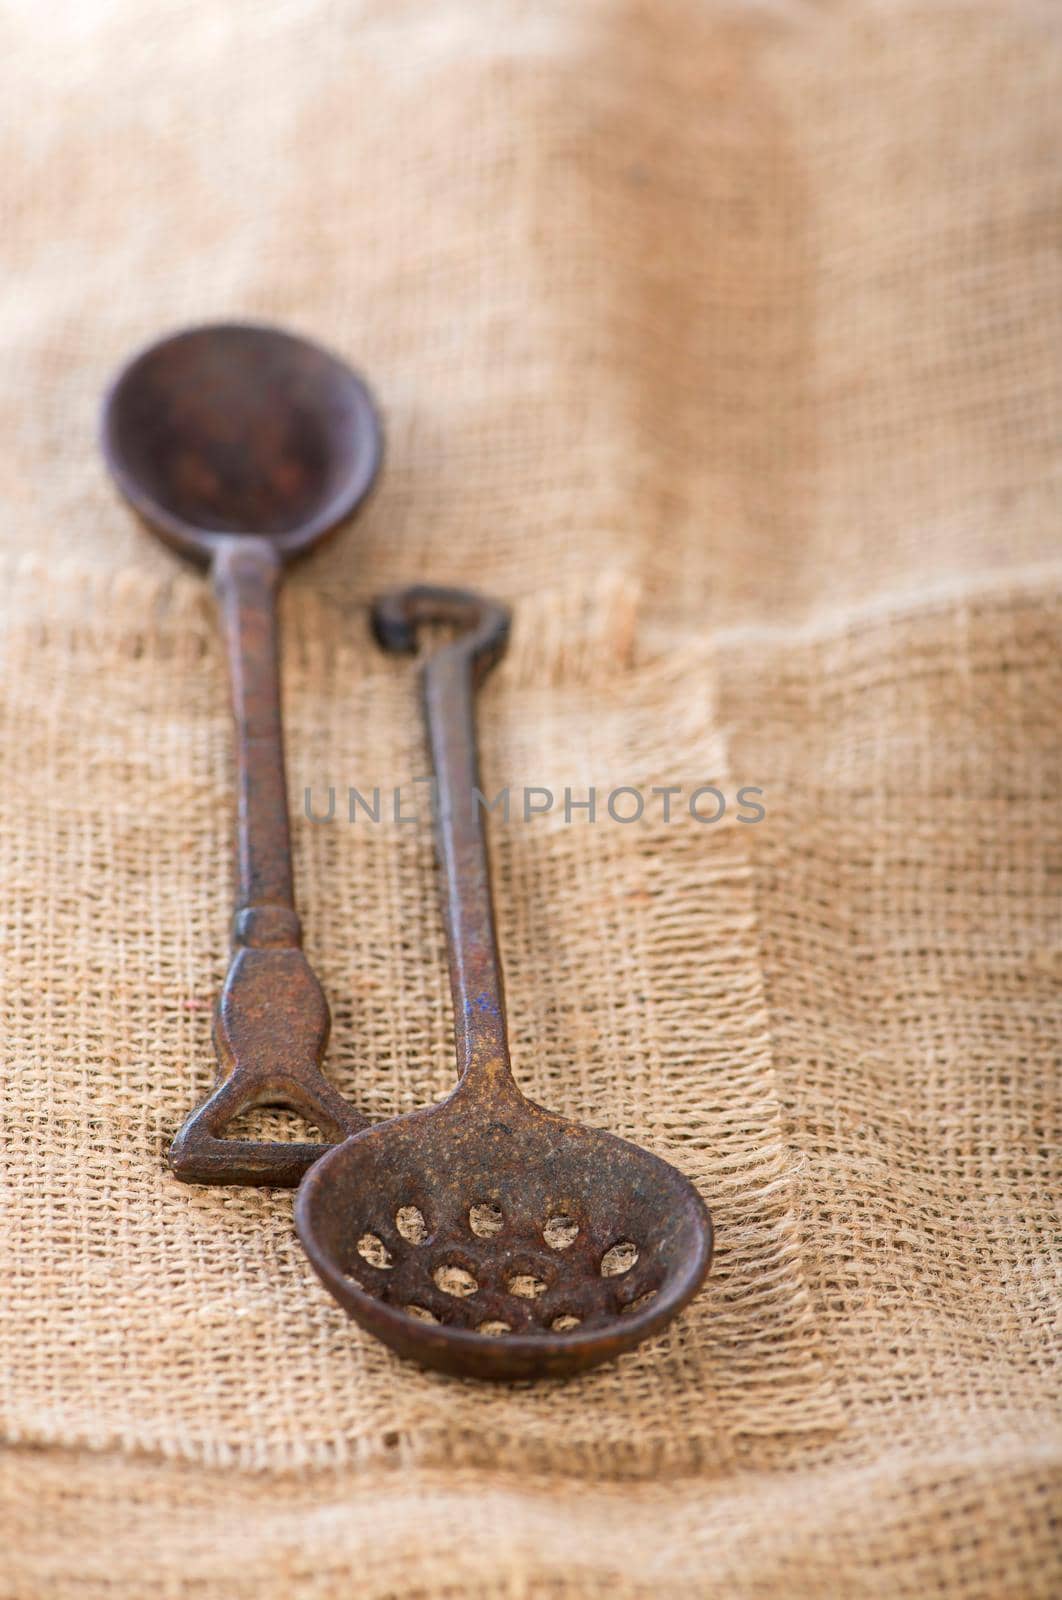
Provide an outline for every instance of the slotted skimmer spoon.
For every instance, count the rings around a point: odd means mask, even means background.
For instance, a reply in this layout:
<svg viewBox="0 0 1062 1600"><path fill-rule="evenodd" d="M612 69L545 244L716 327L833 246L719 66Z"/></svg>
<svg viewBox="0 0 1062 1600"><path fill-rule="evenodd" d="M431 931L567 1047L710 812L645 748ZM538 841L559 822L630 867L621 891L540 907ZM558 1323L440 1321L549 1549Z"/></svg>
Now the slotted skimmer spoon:
<svg viewBox="0 0 1062 1600"><path fill-rule="evenodd" d="M324 1155L303 1180L294 1206L298 1234L319 1277L352 1318L403 1356L450 1373L487 1378L562 1375L593 1367L660 1331L694 1296L709 1270L712 1248L710 1215L693 1185L667 1162L617 1137L579 1125L524 1099L511 1073L502 979L481 810L473 705L474 690L505 650L510 618L505 608L473 593L416 586L385 597L374 608L374 628L384 649L410 652L421 625L448 623L460 634L428 655L423 674L424 703L437 787L436 844L442 876L460 1079L446 1101L361 1131Z"/></svg>
<svg viewBox="0 0 1062 1600"><path fill-rule="evenodd" d="M183 555L211 569L227 651L236 738L238 881L232 959L215 1011L216 1088L184 1124L170 1150L169 1161L178 1178L197 1183L293 1186L329 1144L222 1138L223 1129L251 1106L280 1105L298 1111L332 1141L366 1125L320 1072L331 1024L327 1001L301 947L301 924L295 909L280 703L276 595L285 565L325 537L353 512L373 484L381 454L381 434L373 402L363 381L343 363L311 342L259 325L224 324L181 331L142 351L119 373L104 403L102 431L103 454L120 490L153 532Z"/></svg>

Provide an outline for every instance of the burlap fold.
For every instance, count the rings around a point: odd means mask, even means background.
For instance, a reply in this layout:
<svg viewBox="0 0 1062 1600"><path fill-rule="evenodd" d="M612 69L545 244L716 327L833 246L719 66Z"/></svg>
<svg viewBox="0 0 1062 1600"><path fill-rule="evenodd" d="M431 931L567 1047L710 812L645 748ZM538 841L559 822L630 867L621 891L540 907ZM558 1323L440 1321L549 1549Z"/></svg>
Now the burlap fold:
<svg viewBox="0 0 1062 1600"><path fill-rule="evenodd" d="M644 1476L725 1456L735 1434L830 1428L840 1421L802 1281L792 1182L775 1097L745 833L737 819L703 824L676 803L668 823L653 786L733 788L713 708L713 666L702 650L640 668L630 660L631 596L615 584L567 601L548 594L522 608L511 653L482 702L484 787L510 789L510 822L498 808L492 833L516 1072L534 1099L636 1139L682 1166L716 1210L721 1240L711 1290L661 1343L578 1384L485 1389L419 1374L352 1326L316 1285L292 1233L290 1195L182 1188L164 1168L165 1143L212 1080L211 1006L225 964L230 797L223 670L205 585L122 578L92 585L99 620L83 630L84 583L58 589L26 569L9 588L7 816L10 955L21 977L15 995L48 995L25 1039L16 1016L6 1031L11 1057L8 1160L13 1243L33 1239L43 1269L24 1276L11 1261L5 1320L8 1425L17 1441L127 1447L207 1463L272 1468L385 1460L390 1451L423 1465L481 1462ZM447 980L428 809L419 825L393 821L415 813L415 778L428 770L413 669L373 648L362 618L299 592L288 607L285 688L293 794L310 798L296 811L295 844L308 953L333 1001L332 1077L375 1118L440 1098L454 1077ZM556 812L525 822L524 790L554 792ZM645 796L642 821L615 821L607 797L622 783L615 814ZM631 1427L631 1392L653 1395L652 1410ZM562 808L599 787L598 816ZM43 1150L32 1111L53 1116L64 1105ZM354 786L381 818L347 800ZM576 614L580 650L567 655Z"/></svg>

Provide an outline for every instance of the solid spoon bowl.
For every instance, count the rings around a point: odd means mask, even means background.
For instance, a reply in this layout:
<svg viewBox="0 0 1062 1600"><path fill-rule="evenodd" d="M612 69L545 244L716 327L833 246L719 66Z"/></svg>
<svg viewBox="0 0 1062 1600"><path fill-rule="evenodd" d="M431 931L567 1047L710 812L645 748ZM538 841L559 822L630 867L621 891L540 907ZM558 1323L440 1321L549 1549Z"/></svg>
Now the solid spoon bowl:
<svg viewBox="0 0 1062 1600"><path fill-rule="evenodd" d="M365 384L344 362L310 341L262 324L217 324L177 332L140 352L120 371L105 400L101 442L109 468L126 499L159 536L194 561L208 563L221 543L246 533L268 539L284 561L295 557L339 525L354 509L373 483L382 450L377 414Z"/></svg>

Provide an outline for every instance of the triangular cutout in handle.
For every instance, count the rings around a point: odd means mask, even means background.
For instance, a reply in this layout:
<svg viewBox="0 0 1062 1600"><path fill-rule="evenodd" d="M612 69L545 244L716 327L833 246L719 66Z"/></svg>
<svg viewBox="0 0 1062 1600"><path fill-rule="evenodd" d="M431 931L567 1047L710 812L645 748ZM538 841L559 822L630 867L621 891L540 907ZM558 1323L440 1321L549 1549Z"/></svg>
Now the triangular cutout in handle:
<svg viewBox="0 0 1062 1600"><path fill-rule="evenodd" d="M168 1162L176 1177L184 1182L215 1185L247 1185L273 1187L297 1187L306 1171L333 1145L368 1126L367 1120L354 1111L321 1074L315 1074L316 1084L291 1083L285 1092L274 1090L264 1099L259 1080L242 1085L238 1071L223 1080L203 1104L189 1116L170 1147ZM266 1103L284 1106L317 1125L331 1141L326 1143L225 1139L222 1131L244 1111Z"/></svg>
<svg viewBox="0 0 1062 1600"><path fill-rule="evenodd" d="M319 983L299 946L259 947L241 945L234 952L215 1013L214 1038L221 1079L208 1099L187 1119L170 1148L169 1163L176 1176L187 1183L296 1187L307 1169L335 1143L368 1126L367 1120L346 1102L320 1071L330 1031L330 1014ZM243 1111L262 1105L280 1105L298 1113L319 1128L329 1142L319 1143L222 1138L223 1130Z"/></svg>

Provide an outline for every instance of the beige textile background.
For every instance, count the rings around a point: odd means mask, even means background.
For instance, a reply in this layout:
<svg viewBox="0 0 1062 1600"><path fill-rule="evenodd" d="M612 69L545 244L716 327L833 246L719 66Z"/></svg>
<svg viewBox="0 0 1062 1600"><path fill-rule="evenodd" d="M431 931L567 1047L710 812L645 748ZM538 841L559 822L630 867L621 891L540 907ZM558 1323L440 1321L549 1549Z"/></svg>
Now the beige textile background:
<svg viewBox="0 0 1062 1600"><path fill-rule="evenodd" d="M1056 5L848 0L452 0L8 3L0 12L4 381L0 382L0 1001L3 1224L0 1228L0 1597L335 1597L1050 1596L1062 1591L1058 1366L1062 503L1062 18ZM705 1293L660 1341L577 1383L487 1390L418 1373L362 1337L318 1288L292 1235L290 1195L183 1189L165 1174L166 1140L211 1077L210 1004L225 963L229 892L230 730L209 594L116 505L93 446L99 391L128 348L170 326L224 314L276 319L336 346L370 374L385 413L389 456L378 496L357 524L293 575L284 610L291 788L407 783L425 763L409 664L383 660L365 637L364 598L403 578L474 582L516 605L514 645L481 706L489 783L763 786L764 822L499 825L494 840L517 1072L536 1098L640 1140L689 1171L717 1215L719 1260ZM448 1004L430 842L422 830L296 821L295 844L307 943L333 1005L330 1072L376 1118L440 1097L451 1080Z"/></svg>

